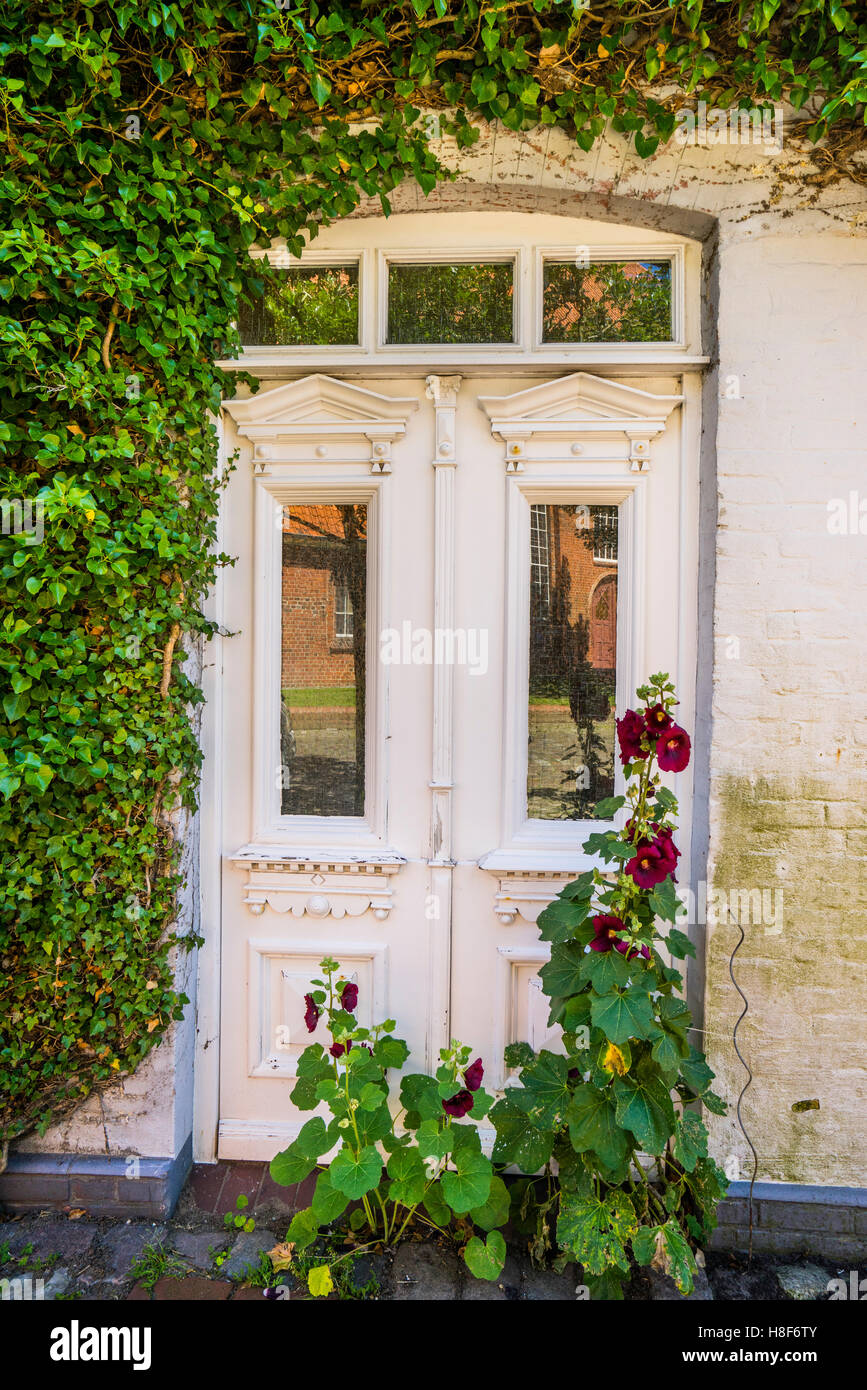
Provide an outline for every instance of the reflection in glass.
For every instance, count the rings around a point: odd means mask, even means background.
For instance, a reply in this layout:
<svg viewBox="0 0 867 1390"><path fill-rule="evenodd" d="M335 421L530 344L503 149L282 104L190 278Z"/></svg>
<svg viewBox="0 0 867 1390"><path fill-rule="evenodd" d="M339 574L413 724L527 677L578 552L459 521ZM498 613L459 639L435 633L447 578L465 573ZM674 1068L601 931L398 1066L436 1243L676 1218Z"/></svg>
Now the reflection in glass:
<svg viewBox="0 0 867 1390"><path fill-rule="evenodd" d="M596 802L614 793L614 718L616 661L618 508L582 505L532 505L530 535L529 744L527 792L529 818L555 820L588 818Z"/></svg>
<svg viewBox="0 0 867 1390"><path fill-rule="evenodd" d="M672 341L671 285L671 262L596 262L586 266L545 261L543 280L543 341L552 343Z"/></svg>
<svg viewBox="0 0 867 1390"><path fill-rule="evenodd" d="M357 263L342 265L297 267L276 271L276 282L268 285L262 297L253 303L242 305L239 327L242 342L249 346L337 345L358 343L359 276Z"/></svg>
<svg viewBox="0 0 867 1390"><path fill-rule="evenodd" d="M359 816L364 815L366 647L366 563L367 507L363 505L290 505L283 510L281 622L281 763L282 815Z"/></svg>
<svg viewBox="0 0 867 1390"><path fill-rule="evenodd" d="M412 344L435 343L509 343L513 341L513 262L438 264L391 263L388 268L388 342Z"/></svg>

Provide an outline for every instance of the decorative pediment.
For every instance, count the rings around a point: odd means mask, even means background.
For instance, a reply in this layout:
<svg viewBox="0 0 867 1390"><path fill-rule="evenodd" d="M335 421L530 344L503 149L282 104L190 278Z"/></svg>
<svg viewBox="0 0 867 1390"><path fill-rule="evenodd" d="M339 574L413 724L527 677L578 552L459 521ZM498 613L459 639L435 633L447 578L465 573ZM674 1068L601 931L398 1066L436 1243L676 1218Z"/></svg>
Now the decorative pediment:
<svg viewBox="0 0 867 1390"><path fill-rule="evenodd" d="M492 433L504 443L507 472L522 472L526 461L560 461L586 455L603 462L628 459L632 471L645 471L649 466L650 442L665 429L667 418L683 397L652 393L582 371L507 395L480 397L479 403L491 422Z"/></svg>
<svg viewBox="0 0 867 1390"><path fill-rule="evenodd" d="M327 918L357 917L370 910L377 921L386 921L391 909L393 896L391 880L406 860L402 856L391 853L340 852L316 850L301 854L278 848L246 846L233 857L232 864L247 874L243 900L252 914L261 916L267 908L279 914L288 913L295 917Z"/></svg>
<svg viewBox="0 0 867 1390"><path fill-rule="evenodd" d="M415 397L399 398L386 396L318 372L294 382L224 403L224 407L234 420L240 435L254 442L254 464L319 460L358 462L358 443L369 452L373 472L391 472L391 443L405 433L407 420L419 403Z"/></svg>

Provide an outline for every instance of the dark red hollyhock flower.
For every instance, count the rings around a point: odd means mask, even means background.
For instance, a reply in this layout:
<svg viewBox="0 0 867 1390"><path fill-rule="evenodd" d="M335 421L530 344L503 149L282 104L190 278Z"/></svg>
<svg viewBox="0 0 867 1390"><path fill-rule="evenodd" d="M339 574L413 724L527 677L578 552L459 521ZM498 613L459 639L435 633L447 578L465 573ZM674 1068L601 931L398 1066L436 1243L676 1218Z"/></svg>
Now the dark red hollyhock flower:
<svg viewBox="0 0 867 1390"><path fill-rule="evenodd" d="M578 1078L581 1074L578 1068L570 1068L567 1075L569 1080L574 1080Z"/></svg>
<svg viewBox="0 0 867 1390"><path fill-rule="evenodd" d="M648 947L644 944L638 945L634 943L619 941L614 942L615 949L629 959L633 959L636 955L640 955L644 959L650 959L650 952Z"/></svg>
<svg viewBox="0 0 867 1390"><path fill-rule="evenodd" d="M473 1097L469 1090L463 1089L449 1099L442 1101L442 1109L453 1118L461 1118L473 1108Z"/></svg>
<svg viewBox="0 0 867 1390"><path fill-rule="evenodd" d="M478 1090L482 1082L484 1071L481 1057L479 1057L465 1070L465 1081L467 1089L472 1092Z"/></svg>
<svg viewBox="0 0 867 1390"><path fill-rule="evenodd" d="M653 736L657 737L672 726L672 718L661 703L645 709L645 721L648 732Z"/></svg>
<svg viewBox="0 0 867 1390"><path fill-rule="evenodd" d="M659 739L657 743L657 756L660 769L669 772L679 772L685 769L689 761L691 744L689 736L682 728L673 724Z"/></svg>
<svg viewBox="0 0 867 1390"><path fill-rule="evenodd" d="M668 866L669 860L655 843L645 840L636 845L635 857L625 865L625 873L631 876L640 888L650 889L667 877L670 871Z"/></svg>
<svg viewBox="0 0 867 1390"><path fill-rule="evenodd" d="M357 1006L358 998L358 988L357 984L351 983L346 983L343 989L340 1000L341 1008L346 1011L353 1012Z"/></svg>
<svg viewBox="0 0 867 1390"><path fill-rule="evenodd" d="M635 710L628 710L622 718L616 720L617 733L620 746L620 757L622 765L634 760L644 760L648 755L640 746L640 739L646 732L645 722Z"/></svg>
<svg viewBox="0 0 867 1390"><path fill-rule="evenodd" d="M329 1050L330 1054L335 1058L338 1059L351 1049L352 1043L350 1042L346 1045L336 1042L332 1044Z"/></svg>
<svg viewBox="0 0 867 1390"><path fill-rule="evenodd" d="M591 950L598 952L609 952L616 943L615 937L617 932L626 930L625 924L617 915L607 914L600 914L590 920L594 930L594 939L590 943Z"/></svg>
<svg viewBox="0 0 867 1390"><path fill-rule="evenodd" d="M677 861L680 856L680 852L674 844L672 830L666 827L657 833L652 843L659 852L663 861L667 866L668 873L674 875L677 865ZM654 830L658 829L654 824Z"/></svg>
<svg viewBox="0 0 867 1390"><path fill-rule="evenodd" d="M304 1016L304 1020L307 1028L310 1033L314 1032L317 1026L321 1011L314 1001L312 994L306 994L304 997L306 1005L306 1011Z"/></svg>

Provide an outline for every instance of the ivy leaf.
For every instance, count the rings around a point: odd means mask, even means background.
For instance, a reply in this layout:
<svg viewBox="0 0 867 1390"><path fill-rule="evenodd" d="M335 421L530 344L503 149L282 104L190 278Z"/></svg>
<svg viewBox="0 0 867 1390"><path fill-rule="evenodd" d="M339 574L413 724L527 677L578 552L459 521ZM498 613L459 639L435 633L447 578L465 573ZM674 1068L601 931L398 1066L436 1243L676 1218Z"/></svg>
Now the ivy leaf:
<svg viewBox="0 0 867 1390"><path fill-rule="evenodd" d="M448 1170L443 1173L441 1180L443 1197L456 1214L465 1214L473 1208L484 1204L489 1195L493 1175L491 1163L483 1154L461 1149L454 1155L455 1171Z"/></svg>
<svg viewBox="0 0 867 1390"><path fill-rule="evenodd" d="M528 1115L511 1102L511 1087L506 1093L506 1097L495 1105L490 1112L496 1126L496 1138L493 1150L493 1160L498 1163L514 1164L524 1172L532 1174L541 1169L551 1156L554 1140L554 1134L537 1129Z"/></svg>
<svg viewBox="0 0 867 1390"><path fill-rule="evenodd" d="M473 1236L463 1250L463 1257L467 1266L476 1278L492 1281L496 1280L504 1267L506 1255L506 1247L504 1239L499 1231L491 1230L484 1242L477 1236Z"/></svg>
<svg viewBox="0 0 867 1390"><path fill-rule="evenodd" d="M315 71L308 77L311 93L318 106L321 108L326 104L331 93L331 84L320 72Z"/></svg>
<svg viewBox="0 0 867 1390"><path fill-rule="evenodd" d="M352 1199L358 1199L377 1186L380 1178L382 1167L382 1159L377 1149L371 1146L363 1147L357 1154L345 1145L333 1161L330 1168L331 1180L335 1187Z"/></svg>
<svg viewBox="0 0 867 1390"><path fill-rule="evenodd" d="M603 1091L587 1083L577 1088L566 1114L571 1142L577 1153L592 1151L597 1154L608 1167L616 1168L626 1156L629 1147L627 1138L618 1120L614 1104L607 1090Z"/></svg>
<svg viewBox="0 0 867 1390"><path fill-rule="evenodd" d="M601 1275L612 1265L626 1271L630 1268L626 1247L638 1227L635 1212L626 1195L618 1191L610 1191L602 1201L595 1194L588 1197L569 1192L561 1192L557 1229L558 1245L572 1253L588 1274L596 1276Z"/></svg>

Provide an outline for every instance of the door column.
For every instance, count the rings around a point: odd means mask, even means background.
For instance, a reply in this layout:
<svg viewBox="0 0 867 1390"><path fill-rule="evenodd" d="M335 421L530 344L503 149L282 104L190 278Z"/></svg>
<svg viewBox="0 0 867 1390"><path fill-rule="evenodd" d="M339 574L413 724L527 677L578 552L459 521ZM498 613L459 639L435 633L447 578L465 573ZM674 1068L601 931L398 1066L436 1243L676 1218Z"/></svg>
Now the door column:
<svg viewBox="0 0 867 1390"><path fill-rule="evenodd" d="M454 680L452 636L455 613L455 532L456 404L462 376L427 376L426 395L434 403L435 429L433 468L435 472L433 687L433 729L431 789L431 820L428 891L425 913L428 924L428 955L431 1003L426 1047L428 1071L436 1070L438 1051L450 1042L450 967L453 876L452 831Z"/></svg>

